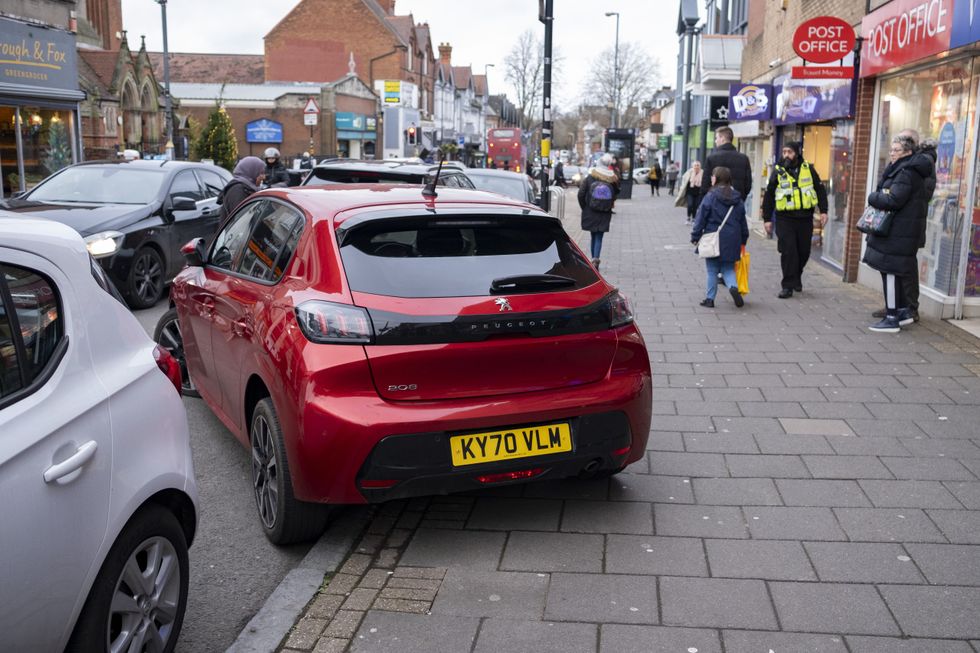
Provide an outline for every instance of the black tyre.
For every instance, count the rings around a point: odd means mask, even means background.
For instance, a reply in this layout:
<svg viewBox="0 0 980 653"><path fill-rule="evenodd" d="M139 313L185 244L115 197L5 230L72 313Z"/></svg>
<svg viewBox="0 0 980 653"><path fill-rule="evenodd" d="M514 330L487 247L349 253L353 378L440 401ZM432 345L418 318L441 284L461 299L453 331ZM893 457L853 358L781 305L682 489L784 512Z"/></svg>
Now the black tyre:
<svg viewBox="0 0 980 653"><path fill-rule="evenodd" d="M182 396L200 397L195 385L188 372L184 349L182 332L178 319L177 311L174 306L166 312L159 320L155 328L153 338L155 342L165 349L178 361L181 370L182 386Z"/></svg>
<svg viewBox="0 0 980 653"><path fill-rule="evenodd" d="M175 649L182 625L186 606L189 581L188 549L184 533L176 517L162 506L148 505L130 520L113 545L95 581L79 617L66 650L72 653L88 653L116 650L171 653Z"/></svg>
<svg viewBox="0 0 980 653"><path fill-rule="evenodd" d="M126 286L126 298L131 308L138 309L145 309L153 306L159 301L163 294L165 286L165 268L161 255L151 247L143 247L137 251L131 263L129 275Z"/></svg>
<svg viewBox="0 0 980 653"><path fill-rule="evenodd" d="M258 402L251 417L249 435L252 464L252 474L254 494L261 524L267 538L276 545L281 545L311 540L321 534L325 527L329 514L329 506L299 501L294 496L282 431L272 400L267 397Z"/></svg>

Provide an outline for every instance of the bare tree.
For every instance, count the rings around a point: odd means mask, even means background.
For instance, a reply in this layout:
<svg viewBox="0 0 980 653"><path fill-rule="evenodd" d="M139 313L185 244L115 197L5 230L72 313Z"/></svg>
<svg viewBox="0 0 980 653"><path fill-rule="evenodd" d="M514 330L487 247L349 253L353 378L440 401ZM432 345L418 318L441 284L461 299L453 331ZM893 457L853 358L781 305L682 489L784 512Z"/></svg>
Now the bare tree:
<svg viewBox="0 0 980 653"><path fill-rule="evenodd" d="M634 118L643 114L639 111L628 111L632 107L637 107L652 94L659 82L659 64L649 56L642 47L634 43L620 44L618 56L618 84L616 84L614 49L610 48L602 52L593 65L586 83L585 92L589 102L603 106L615 106L617 95L620 115L626 114Z"/></svg>
<svg viewBox="0 0 980 653"><path fill-rule="evenodd" d="M512 84L515 92L515 103L521 114L521 127L526 133L539 126L542 118L543 77L544 71L544 49L542 40L529 29L520 34L504 61L505 79ZM555 48L552 53L552 87L555 87L560 73L561 55Z"/></svg>

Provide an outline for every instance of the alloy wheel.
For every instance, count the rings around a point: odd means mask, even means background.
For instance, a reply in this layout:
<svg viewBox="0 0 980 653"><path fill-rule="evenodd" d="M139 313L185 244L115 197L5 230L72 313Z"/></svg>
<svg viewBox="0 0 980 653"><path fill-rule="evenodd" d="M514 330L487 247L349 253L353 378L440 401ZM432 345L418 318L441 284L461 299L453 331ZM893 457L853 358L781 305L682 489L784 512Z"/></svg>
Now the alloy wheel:
<svg viewBox="0 0 980 653"><path fill-rule="evenodd" d="M131 554L122 569L112 597L106 629L107 650L113 653L125 651L140 652L164 651L173 633L173 627L178 615L178 607L181 591L181 573L178 555L172 543L164 537L154 536L141 543Z"/></svg>
<svg viewBox="0 0 980 653"><path fill-rule="evenodd" d="M175 317L159 327L158 343L172 355L180 366L182 383L182 394L192 396L196 395L196 388L188 373L183 345L183 338L178 319Z"/></svg>
<svg viewBox="0 0 980 653"><path fill-rule="evenodd" d="M162 267L158 255L146 249L136 259L133 265L134 288L140 300L145 304L149 304L155 302L161 293L163 273Z"/></svg>
<svg viewBox="0 0 980 653"><path fill-rule="evenodd" d="M252 471L254 492L257 506L262 523L268 529L274 528L277 522L278 514L278 501L279 497L278 478L279 473L276 452L272 439L273 435L268 423L263 415L256 415L253 419L250 435L252 458Z"/></svg>

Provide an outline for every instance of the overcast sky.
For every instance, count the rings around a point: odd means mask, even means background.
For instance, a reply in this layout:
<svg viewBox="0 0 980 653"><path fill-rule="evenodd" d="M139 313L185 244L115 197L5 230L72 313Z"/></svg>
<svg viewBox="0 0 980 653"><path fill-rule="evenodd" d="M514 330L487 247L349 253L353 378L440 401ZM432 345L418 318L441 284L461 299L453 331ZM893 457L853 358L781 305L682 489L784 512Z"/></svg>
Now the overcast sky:
<svg viewBox="0 0 980 653"><path fill-rule="evenodd" d="M606 11L620 12L620 44L629 41L641 45L660 65L660 85L673 85L678 43L675 32L679 8L678 0L604 0L600 3L568 0L555 0L554 44L564 56L563 76L553 89L554 102L558 108L571 109L577 102L592 62L597 55L615 42L616 18L603 16ZM537 3L533 0L493 0L487 3L470 0L396 0L396 14L412 13L416 23L428 21L436 54L439 42L448 42L453 46L453 65L472 65L475 74L483 74L485 64L495 64L488 70L491 93L505 92L514 97L504 78L503 60L520 32L530 28L543 37L544 27L537 19ZM262 54L264 35L297 4L299 0L168 0L168 48L173 52L198 52ZM138 48L140 35L145 34L149 50L162 51L162 35L159 5L152 0L122 0L123 21L133 48Z"/></svg>

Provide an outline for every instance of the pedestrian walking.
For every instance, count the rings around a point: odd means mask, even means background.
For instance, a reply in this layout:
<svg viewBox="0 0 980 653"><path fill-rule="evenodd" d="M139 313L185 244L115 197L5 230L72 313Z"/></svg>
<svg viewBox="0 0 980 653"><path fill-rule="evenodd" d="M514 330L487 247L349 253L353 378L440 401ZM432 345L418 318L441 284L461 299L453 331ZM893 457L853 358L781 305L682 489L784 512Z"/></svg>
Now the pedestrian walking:
<svg viewBox="0 0 980 653"><path fill-rule="evenodd" d="M924 141L920 143L918 131L911 129L903 129L898 135L911 137L916 147L914 156L918 159L917 164L928 168L929 174L923 179L923 198L925 205L926 215L936 187L936 176L935 165L937 158L936 142L932 141ZM916 258L911 267L901 277L901 285L905 298L905 305L908 309L914 322L919 322L919 282L918 263ZM927 220L923 218L920 222L921 228L918 250L925 246ZM872 316L876 318L884 318L888 312L886 307L873 312Z"/></svg>
<svg viewBox="0 0 980 653"><path fill-rule="evenodd" d="M673 196L675 191L675 187L680 170L679 166L674 160L669 160L665 173L668 190L669 195Z"/></svg>
<svg viewBox="0 0 980 653"><path fill-rule="evenodd" d="M706 193L712 187L711 176L716 166L723 166L729 169L731 176L731 185L745 201L752 189L752 178L751 165L748 157L736 149L732 143L733 139L733 132L730 127L724 126L715 130L715 142L716 146L706 159L702 179L702 192Z"/></svg>
<svg viewBox="0 0 980 653"><path fill-rule="evenodd" d="M300 159L299 168L302 170L309 170L313 168L315 164L315 162L312 158L309 152L302 152Z"/></svg>
<svg viewBox="0 0 980 653"><path fill-rule="evenodd" d="M798 142L788 142L782 149L782 159L774 168L764 194L762 212L767 234L772 234L774 215L777 223L775 229L782 270L781 289L777 296L782 299L792 297L794 292L802 292L802 274L811 253L814 209L818 210L821 227L826 225L828 205L826 190L815 168L802 158L802 145Z"/></svg>
<svg viewBox="0 0 980 653"><path fill-rule="evenodd" d="M564 175L564 169L563 164L560 159L556 164L554 171L554 183L563 189L567 187L567 184Z"/></svg>
<svg viewBox="0 0 980 653"><path fill-rule="evenodd" d="M659 196L659 192L661 181L663 177L663 171L659 163L655 159L650 166L648 176L648 180L651 187L651 196Z"/></svg>
<svg viewBox="0 0 980 653"><path fill-rule="evenodd" d="M703 177L703 171L701 167L700 161L695 160L690 168L686 171L681 179L680 188L677 198L675 201L675 206L686 206L687 210L687 223L691 224L695 216L700 202Z"/></svg>
<svg viewBox="0 0 980 653"><path fill-rule="evenodd" d="M747 242L749 233L744 202L740 193L731 186L732 174L726 166L716 166L711 181L711 187L700 204L691 234L691 242L697 245L706 234L718 232L719 256L704 259L706 267L706 295L699 305L713 309L720 275L728 288L736 307L743 307L744 301L739 291L734 267L741 255L741 249Z"/></svg>
<svg viewBox="0 0 980 653"><path fill-rule="evenodd" d="M613 157L607 153L600 158L597 166L593 168L580 184L577 196L581 212L581 229L590 233L591 239L590 246L593 265L598 268L601 262L601 251L604 233L609 231L614 202L619 193L619 179L613 166Z"/></svg>
<svg viewBox="0 0 980 653"><path fill-rule="evenodd" d="M220 192L216 201L221 206L219 223L223 223L226 217L231 213L248 197L259 189L266 169L265 163L256 156L248 156L240 160L234 169L232 178Z"/></svg>
<svg viewBox="0 0 980 653"><path fill-rule="evenodd" d="M902 286L909 273L916 265L916 258L927 213L925 185L934 170L931 159L926 156L916 156L916 144L911 136L898 135L892 139L889 151L890 160L876 189L867 199L870 207L891 212L891 222L886 235L869 234L863 262L881 272L886 310L886 314L881 320L869 327L873 332L898 333L903 326L913 323L913 318Z"/></svg>
<svg viewBox="0 0 980 653"><path fill-rule="evenodd" d="M279 186L283 187L288 185L289 178L285 165L281 162L279 150L273 147L270 147L265 150L264 154L266 166L263 184L267 187Z"/></svg>

